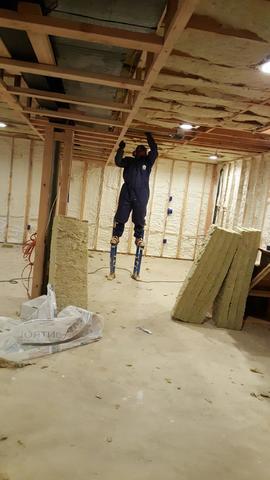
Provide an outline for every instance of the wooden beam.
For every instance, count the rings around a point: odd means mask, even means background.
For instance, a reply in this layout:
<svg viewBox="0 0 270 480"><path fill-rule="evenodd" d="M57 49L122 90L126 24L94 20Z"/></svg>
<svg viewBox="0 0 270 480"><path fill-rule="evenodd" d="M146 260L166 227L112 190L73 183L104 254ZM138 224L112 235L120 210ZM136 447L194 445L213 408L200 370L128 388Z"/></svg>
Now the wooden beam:
<svg viewBox="0 0 270 480"><path fill-rule="evenodd" d="M78 105L82 105L82 106L99 108L114 111L121 111L128 112L132 110L132 105L125 103L98 100L97 98L86 98L74 96L56 92L44 91L36 89L13 87L8 87L8 91L13 94L20 96L26 97L30 97L38 99L42 99Z"/></svg>
<svg viewBox="0 0 270 480"><path fill-rule="evenodd" d="M74 125L69 125L65 123L60 123L52 122L47 119L38 118L33 120L33 124L37 126L45 127L49 124L59 129L64 129L62 130L70 129L74 130L77 135L78 133L86 138L96 137L103 138L108 138L116 140L119 136L117 134L107 131L97 130L97 129L75 123Z"/></svg>
<svg viewBox="0 0 270 480"><path fill-rule="evenodd" d="M0 93L2 101L6 103L11 109L16 111L18 118L22 120L24 124L28 124L30 127L35 133L35 134L43 140L43 135L40 134L40 133L27 117L23 111L23 108L19 101L11 94L8 92L6 83L0 77Z"/></svg>
<svg viewBox="0 0 270 480"><path fill-rule="evenodd" d="M70 186L70 182L72 162L72 154L73 144L74 132L70 131L66 131L64 143L63 148L63 157L61 163L60 189L60 193L58 207L58 215L67 215L68 198Z"/></svg>
<svg viewBox="0 0 270 480"><path fill-rule="evenodd" d="M44 145L43 160L40 195L38 221L34 265L31 297L34 298L40 295L42 286L43 278L45 243L46 231L48 223L49 215L52 174L53 168L54 144L54 134L53 127L49 126L46 129L45 141Z"/></svg>
<svg viewBox="0 0 270 480"><path fill-rule="evenodd" d="M47 109L24 108L22 112L27 113L34 115L46 116L46 117L66 119L72 120L76 120L81 122L94 124L101 125L105 125L123 127L123 122L109 118L95 117L89 116L82 112L74 110L64 109L60 109L56 111Z"/></svg>
<svg viewBox="0 0 270 480"><path fill-rule="evenodd" d="M41 17L37 15L24 15L14 11L4 9L0 9L0 21L1 27L27 31L33 33L57 36L71 39L108 45L112 45L129 49L152 51L158 53L162 47L162 37L152 33L136 32L129 29L123 29L112 27L107 27L96 25L90 23L73 21L57 18L51 16Z"/></svg>
<svg viewBox="0 0 270 480"><path fill-rule="evenodd" d="M12 69L13 72L27 73L31 73L35 75L39 75L76 81L84 83L102 85L117 88L136 90L140 91L143 87L143 81L126 77L106 74L88 73L87 72L83 73L82 70L71 68L63 68L58 66L34 63L25 61L21 61L0 57L0 68L7 69Z"/></svg>
<svg viewBox="0 0 270 480"><path fill-rule="evenodd" d="M130 125L143 103L156 79L160 71L165 64L180 34L185 28L193 13L198 2L198 0L182 0L179 4L167 28L163 44L161 50L155 57L150 68L146 74L143 89L138 94L135 100L132 111L128 115L124 126L121 131L116 144L112 150L107 162L108 163L113 160L118 142L122 140Z"/></svg>
<svg viewBox="0 0 270 480"><path fill-rule="evenodd" d="M192 29L213 33L220 35L230 36L246 40L250 40L261 43L267 43L267 41L259 36L254 32L244 29L237 29L230 25L226 25L212 17L204 15L193 14L187 25L187 28Z"/></svg>
<svg viewBox="0 0 270 480"><path fill-rule="evenodd" d="M39 63L42 63L52 65L56 64L54 53L52 47L48 34L44 32L37 31L33 31L26 29L28 37L32 46L36 56ZM22 1L18 3L18 14L22 14L22 16L27 17L33 15L38 17L42 17L42 11L40 5Z"/></svg>

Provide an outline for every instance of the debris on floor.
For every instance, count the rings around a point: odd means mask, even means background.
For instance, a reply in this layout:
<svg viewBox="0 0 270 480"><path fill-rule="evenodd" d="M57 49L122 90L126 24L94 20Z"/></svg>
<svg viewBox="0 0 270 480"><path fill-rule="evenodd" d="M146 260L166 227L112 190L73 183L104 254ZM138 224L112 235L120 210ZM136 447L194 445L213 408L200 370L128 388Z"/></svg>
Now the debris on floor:
<svg viewBox="0 0 270 480"><path fill-rule="evenodd" d="M34 358L62 351L90 343L99 340L102 336L103 324L103 320L101 316L79 307L73 306L69 306L65 308L56 315L57 309L56 299L52 287L48 284L48 293L33 300L28 301L23 304L21 310L21 320L15 320L4 317L0 317L0 331L6 330L0 334L0 367L7 368L20 368L26 365L20 362Z"/></svg>
<svg viewBox="0 0 270 480"><path fill-rule="evenodd" d="M3 359L5 358L0 357L0 368L8 368L13 369L22 368L26 366L32 365L32 363L19 362Z"/></svg>
<svg viewBox="0 0 270 480"><path fill-rule="evenodd" d="M147 334L152 334L152 331L143 327L139 326L136 328L142 331Z"/></svg>
<svg viewBox="0 0 270 480"><path fill-rule="evenodd" d="M265 398L270 399L270 391L268 392L263 392L256 394L258 393L252 392L250 394L251 396L256 398L260 400L264 400L262 399Z"/></svg>
<svg viewBox="0 0 270 480"><path fill-rule="evenodd" d="M257 374L263 375L263 372L262 372L256 368L250 368L250 371Z"/></svg>

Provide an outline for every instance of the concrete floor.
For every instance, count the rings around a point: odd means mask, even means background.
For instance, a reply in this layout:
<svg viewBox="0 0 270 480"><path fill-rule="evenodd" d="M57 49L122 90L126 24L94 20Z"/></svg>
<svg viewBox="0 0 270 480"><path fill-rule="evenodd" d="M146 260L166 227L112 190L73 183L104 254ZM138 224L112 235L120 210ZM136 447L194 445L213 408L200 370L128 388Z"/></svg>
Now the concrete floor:
<svg viewBox="0 0 270 480"><path fill-rule="evenodd" d="M102 314L105 320L104 339L94 344L36 360L34 365L16 371L4 369L0 370L0 480L82 480L98 478L104 480L236 480L269 480L270 399L259 399L249 394L270 391L270 325L265 322L249 319L243 332L233 332L217 329L209 324L202 326L175 323L170 320L170 313L179 285L166 283L138 283L131 280L127 271L120 270L115 282L107 282L104 269L89 277L89 308ZM142 277L146 280L182 280L190 267L189 262L160 259L144 259ZM0 288L1 315L16 315L25 296L21 286L1 283ZM18 247L10 249L0 248L0 279L19 276L22 263ZM107 255L95 253L89 260L90 271L107 264ZM133 257L120 255L118 266L132 268ZM152 335L144 334L136 326L143 326L153 331ZM263 375L250 371L256 367Z"/></svg>

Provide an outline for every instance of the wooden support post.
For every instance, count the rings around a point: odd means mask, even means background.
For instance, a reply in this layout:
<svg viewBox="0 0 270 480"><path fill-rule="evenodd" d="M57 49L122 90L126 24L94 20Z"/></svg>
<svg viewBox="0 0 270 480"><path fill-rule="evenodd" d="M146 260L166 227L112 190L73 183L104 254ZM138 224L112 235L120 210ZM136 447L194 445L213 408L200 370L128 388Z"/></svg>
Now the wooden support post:
<svg viewBox="0 0 270 480"><path fill-rule="evenodd" d="M45 242L46 233L49 217L52 177L54 153L54 130L52 126L46 126L42 172L38 221L37 232L37 236L33 274L32 288L31 297L34 298L40 295L43 281Z"/></svg>
<svg viewBox="0 0 270 480"><path fill-rule="evenodd" d="M60 188L60 192L58 208L58 215L66 215L67 213L68 197L69 193L71 172L72 162L72 158L73 142L74 132L71 130L67 130L65 134L64 146L63 153L63 158L61 162L61 169Z"/></svg>
<svg viewBox="0 0 270 480"><path fill-rule="evenodd" d="M26 242L27 238L27 234L28 228L29 218L31 199L32 182L33 164L33 142L31 139L30 142L29 158L28 171L27 186L26 199L25 212L24 227L23 238L23 242Z"/></svg>

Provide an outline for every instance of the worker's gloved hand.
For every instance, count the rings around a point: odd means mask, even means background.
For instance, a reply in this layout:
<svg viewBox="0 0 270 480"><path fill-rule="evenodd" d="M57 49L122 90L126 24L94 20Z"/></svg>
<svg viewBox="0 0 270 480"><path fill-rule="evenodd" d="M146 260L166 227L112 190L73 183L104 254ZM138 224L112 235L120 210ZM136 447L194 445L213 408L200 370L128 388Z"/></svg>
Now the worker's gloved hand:
<svg viewBox="0 0 270 480"><path fill-rule="evenodd" d="M146 137L147 137L151 136L152 138L152 133L150 132L145 132Z"/></svg>
<svg viewBox="0 0 270 480"><path fill-rule="evenodd" d="M122 149L124 149L126 145L124 141L122 140L119 144L119 148Z"/></svg>

